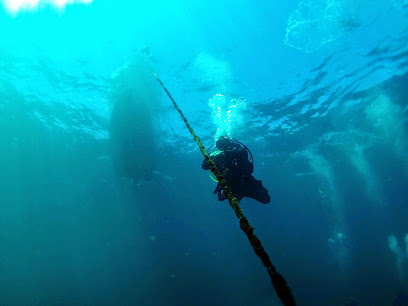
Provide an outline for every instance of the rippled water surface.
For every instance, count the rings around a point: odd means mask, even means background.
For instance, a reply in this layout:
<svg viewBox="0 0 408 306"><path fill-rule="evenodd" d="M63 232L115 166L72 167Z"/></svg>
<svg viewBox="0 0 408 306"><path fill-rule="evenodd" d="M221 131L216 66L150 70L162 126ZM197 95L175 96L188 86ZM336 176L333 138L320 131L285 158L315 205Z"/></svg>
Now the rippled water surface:
<svg viewBox="0 0 408 306"><path fill-rule="evenodd" d="M239 203L278 271L285 277L299 305L391 305L395 301L408 303L408 4L406 0L378 1L300 0L281 3L266 1L157 1L142 3L138 1L1 1L0 10L0 304L201 305L280 305L265 268L254 254L231 208L212 194L215 184L201 168L202 155L173 105L144 62L145 57L157 73L207 148L220 136L227 134L243 142L253 153L256 179L261 179L273 199L267 206L246 198Z"/></svg>

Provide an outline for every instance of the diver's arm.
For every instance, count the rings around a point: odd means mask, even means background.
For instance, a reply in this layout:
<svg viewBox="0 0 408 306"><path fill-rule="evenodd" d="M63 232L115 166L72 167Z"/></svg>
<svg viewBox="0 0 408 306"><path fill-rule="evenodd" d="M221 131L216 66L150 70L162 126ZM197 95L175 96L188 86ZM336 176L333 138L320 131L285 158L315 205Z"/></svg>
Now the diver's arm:
<svg viewBox="0 0 408 306"><path fill-rule="evenodd" d="M218 168L220 161L221 159L222 161L223 155L224 154L220 154L220 151L215 152L217 153L212 153L211 152L210 157L212 160L217 166ZM205 159L204 159L202 163L202 169L205 170L210 170L210 168L208 164Z"/></svg>

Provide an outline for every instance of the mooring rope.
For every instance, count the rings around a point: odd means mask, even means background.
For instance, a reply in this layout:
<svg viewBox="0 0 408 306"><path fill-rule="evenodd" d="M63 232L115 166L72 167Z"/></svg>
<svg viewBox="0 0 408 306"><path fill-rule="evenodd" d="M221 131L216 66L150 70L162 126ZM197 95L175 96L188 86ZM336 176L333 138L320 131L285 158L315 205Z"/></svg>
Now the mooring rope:
<svg viewBox="0 0 408 306"><path fill-rule="evenodd" d="M224 195L228 198L230 204L239 220L241 228L247 236L250 243L258 257L260 258L267 270L277 294L284 305L296 305L295 301L290 289L285 280L276 270L272 264L267 253L262 246L261 242L253 232L254 228L250 225L248 220L244 215L239 205L238 200L234 197L223 176L218 170L215 164L210 157L193 129L173 98L146 58L145 61L150 70L165 92L172 102L174 107L180 115L189 131L197 144L204 158L208 164L211 170L216 177L224 191Z"/></svg>

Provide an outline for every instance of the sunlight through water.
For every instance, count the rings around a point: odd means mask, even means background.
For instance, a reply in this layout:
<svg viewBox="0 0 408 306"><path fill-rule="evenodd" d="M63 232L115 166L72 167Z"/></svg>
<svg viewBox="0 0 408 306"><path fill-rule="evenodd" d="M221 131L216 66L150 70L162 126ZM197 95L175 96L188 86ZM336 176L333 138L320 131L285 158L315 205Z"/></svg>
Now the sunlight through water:
<svg viewBox="0 0 408 306"><path fill-rule="evenodd" d="M67 4L82 3L91 3L93 0L2 0L2 3L9 13L15 14L21 11L26 11L35 10L43 6L50 5L55 7L59 9L63 9Z"/></svg>

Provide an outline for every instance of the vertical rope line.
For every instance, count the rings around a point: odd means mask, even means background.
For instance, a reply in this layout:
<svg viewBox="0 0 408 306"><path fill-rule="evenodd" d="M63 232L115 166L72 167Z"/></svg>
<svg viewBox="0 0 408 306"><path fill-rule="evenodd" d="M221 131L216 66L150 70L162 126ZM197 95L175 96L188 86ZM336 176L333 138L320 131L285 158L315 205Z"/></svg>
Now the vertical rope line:
<svg viewBox="0 0 408 306"><path fill-rule="evenodd" d="M200 139L195 132L173 98L148 61L145 59L146 64L169 98L172 102L174 107L180 115L190 133L197 144L204 158L219 182L224 191L224 195L228 198L230 205L234 211L236 216L239 220L240 226L246 235L257 256L259 257L266 268L271 279L276 292L280 299L284 305L296 305L295 301L290 289L285 280L276 270L272 264L267 253L262 246L261 242L253 232L254 228L250 225L248 220L244 215L239 205L238 200L234 197L223 176L218 170L215 164L210 157L202 144Z"/></svg>

